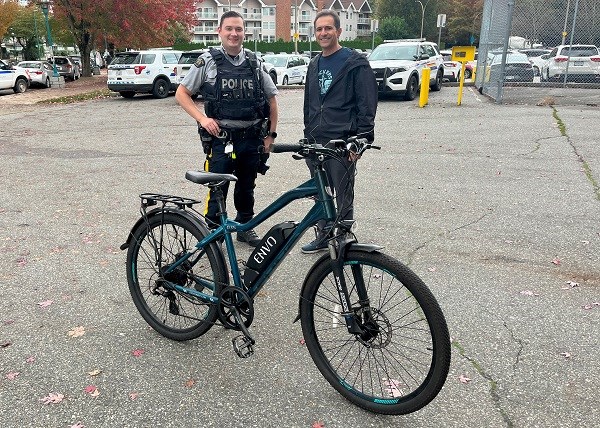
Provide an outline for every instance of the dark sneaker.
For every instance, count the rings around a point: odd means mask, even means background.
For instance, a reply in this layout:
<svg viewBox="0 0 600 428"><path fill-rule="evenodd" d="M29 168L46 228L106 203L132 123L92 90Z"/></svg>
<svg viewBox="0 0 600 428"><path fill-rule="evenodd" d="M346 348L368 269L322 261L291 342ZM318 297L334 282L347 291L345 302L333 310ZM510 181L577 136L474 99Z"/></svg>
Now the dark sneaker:
<svg viewBox="0 0 600 428"><path fill-rule="evenodd" d="M249 244L250 246L255 247L259 244L261 240L253 229L243 232L238 232L237 235L237 240L241 242L245 242Z"/></svg>
<svg viewBox="0 0 600 428"><path fill-rule="evenodd" d="M309 254L327 250L328 248L328 241L322 238L318 238L308 244L304 245L301 249L301 252L305 254Z"/></svg>

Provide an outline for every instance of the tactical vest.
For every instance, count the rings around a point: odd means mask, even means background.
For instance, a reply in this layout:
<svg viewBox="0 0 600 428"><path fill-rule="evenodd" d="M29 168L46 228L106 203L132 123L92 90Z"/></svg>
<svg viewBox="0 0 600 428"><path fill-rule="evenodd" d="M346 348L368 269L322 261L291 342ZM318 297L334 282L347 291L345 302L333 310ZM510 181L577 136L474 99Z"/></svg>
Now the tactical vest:
<svg viewBox="0 0 600 428"><path fill-rule="evenodd" d="M256 56L252 52L242 51L241 55L246 55L244 62L238 66L234 66L226 57L222 51L211 48L210 53L217 66L217 74L214 86L206 84L202 86L202 94L204 98L206 116L217 119L248 120L264 119L269 117L269 105L261 85L262 75Z"/></svg>

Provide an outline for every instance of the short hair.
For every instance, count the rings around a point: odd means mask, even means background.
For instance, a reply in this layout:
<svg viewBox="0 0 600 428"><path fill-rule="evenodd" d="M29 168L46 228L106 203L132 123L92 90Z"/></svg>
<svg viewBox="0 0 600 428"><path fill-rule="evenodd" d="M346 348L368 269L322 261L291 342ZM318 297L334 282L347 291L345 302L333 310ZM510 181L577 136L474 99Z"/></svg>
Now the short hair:
<svg viewBox="0 0 600 428"><path fill-rule="evenodd" d="M330 16L333 18L335 27L337 29L341 28L341 24L339 16L334 10L332 10L326 9L328 10L323 10L318 13L317 14L313 23L315 28L316 28L316 21L320 18L326 16Z"/></svg>
<svg viewBox="0 0 600 428"><path fill-rule="evenodd" d="M219 27L222 27L224 19L229 18L241 18L243 22L244 28L245 26L245 22L243 17L239 12L231 10L228 11L222 14L221 19L220 17Z"/></svg>

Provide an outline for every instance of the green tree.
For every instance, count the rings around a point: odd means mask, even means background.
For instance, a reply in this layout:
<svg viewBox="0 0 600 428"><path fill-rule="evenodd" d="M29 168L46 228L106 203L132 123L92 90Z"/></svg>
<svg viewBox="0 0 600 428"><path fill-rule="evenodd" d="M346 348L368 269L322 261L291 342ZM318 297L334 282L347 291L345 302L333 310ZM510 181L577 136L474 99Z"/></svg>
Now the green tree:
<svg viewBox="0 0 600 428"><path fill-rule="evenodd" d="M375 7L375 13L380 22L386 18L395 17L403 18L407 26L407 37L413 37L415 38L420 36L422 19L424 9L423 30L423 36L429 40L437 40L438 33L436 24L438 13L445 13L440 11L445 0L420 0L420 4L418 0L376 0Z"/></svg>
<svg viewBox="0 0 600 428"><path fill-rule="evenodd" d="M379 36L385 40L406 38L410 36L410 31L404 19L400 17L396 16L391 16L393 17L386 18L381 21L379 25Z"/></svg>
<svg viewBox="0 0 600 428"><path fill-rule="evenodd" d="M479 37L483 8L483 0L445 0L445 12L447 16L446 27L446 31L444 39L449 45L470 45L470 39L472 35L477 43Z"/></svg>

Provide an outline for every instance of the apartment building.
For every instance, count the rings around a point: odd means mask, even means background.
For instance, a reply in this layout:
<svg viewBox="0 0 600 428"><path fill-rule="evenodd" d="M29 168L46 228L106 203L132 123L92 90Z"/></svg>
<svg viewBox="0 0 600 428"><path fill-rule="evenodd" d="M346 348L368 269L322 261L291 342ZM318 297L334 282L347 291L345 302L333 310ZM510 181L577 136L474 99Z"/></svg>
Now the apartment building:
<svg viewBox="0 0 600 428"><path fill-rule="evenodd" d="M309 40L314 19L318 11L325 9L335 10L340 16L342 31L341 40L352 40L371 36L371 22L373 14L372 6L368 0L269 0L237 0L229 1L203 0L197 2L197 10L198 24L193 28L192 43L215 44L219 43L216 32L219 22L219 17L228 10L234 10L242 14L246 22L246 39L272 42L281 39L285 41L291 41L295 35L301 40Z"/></svg>

